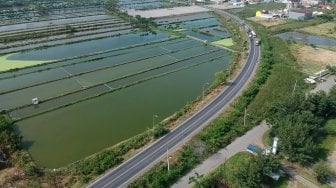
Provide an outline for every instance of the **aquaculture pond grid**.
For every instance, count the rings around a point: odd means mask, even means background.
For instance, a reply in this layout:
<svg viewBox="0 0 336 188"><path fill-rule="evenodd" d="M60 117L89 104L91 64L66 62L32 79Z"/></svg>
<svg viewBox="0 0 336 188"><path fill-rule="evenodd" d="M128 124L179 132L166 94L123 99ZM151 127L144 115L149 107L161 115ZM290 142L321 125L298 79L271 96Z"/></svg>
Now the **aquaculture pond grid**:
<svg viewBox="0 0 336 188"><path fill-rule="evenodd" d="M201 62L207 62L225 55L222 50L204 44L190 39L174 39L132 48L108 52L104 52L83 58L73 59L67 61L50 64L55 67L49 67L43 70L27 72L24 74L13 77L3 78L0 82L1 89L0 94L0 100L4 101L1 106L2 110L9 110L13 118L18 119L51 110L93 97L118 89L149 79L162 74L186 67L192 66ZM33 97L38 97L41 103L37 107L30 104ZM132 56L128 55L131 51ZM44 68L42 66L35 68Z"/></svg>
<svg viewBox="0 0 336 188"><path fill-rule="evenodd" d="M178 31L190 36L195 37L202 40L213 41L219 40L225 38L227 38L231 36L227 30L216 18L211 16L207 13L198 14L190 15L186 18L180 17L165 18L157 20L160 28L163 29Z"/></svg>

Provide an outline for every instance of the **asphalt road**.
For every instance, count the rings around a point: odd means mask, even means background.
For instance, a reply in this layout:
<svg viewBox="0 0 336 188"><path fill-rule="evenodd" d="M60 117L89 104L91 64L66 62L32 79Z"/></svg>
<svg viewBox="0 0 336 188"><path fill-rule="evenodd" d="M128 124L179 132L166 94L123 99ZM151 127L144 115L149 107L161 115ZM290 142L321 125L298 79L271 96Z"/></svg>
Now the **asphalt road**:
<svg viewBox="0 0 336 188"><path fill-rule="evenodd" d="M88 187L93 188L98 188L109 187L114 188L121 187L125 187L136 177L140 175L165 157L168 150L173 150L180 146L184 143L186 138L189 138L205 126L212 120L234 99L238 96L243 89L246 83L251 79L258 62L260 50L259 47L255 46L253 39L250 44L250 52L247 61L239 74L224 91L219 94L216 98L198 112L177 127L166 135L158 140L130 159L124 162L119 166L90 184Z"/></svg>

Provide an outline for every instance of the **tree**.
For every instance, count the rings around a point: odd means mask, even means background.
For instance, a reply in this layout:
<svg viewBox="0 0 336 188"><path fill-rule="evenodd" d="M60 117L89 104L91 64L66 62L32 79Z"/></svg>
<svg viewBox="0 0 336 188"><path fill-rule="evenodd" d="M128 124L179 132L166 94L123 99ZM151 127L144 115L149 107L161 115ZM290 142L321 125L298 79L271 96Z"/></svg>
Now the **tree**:
<svg viewBox="0 0 336 188"><path fill-rule="evenodd" d="M169 128L168 130L163 124L159 123L160 124L155 125L153 129L153 134L154 138L158 138L165 134L169 132Z"/></svg>
<svg viewBox="0 0 336 188"><path fill-rule="evenodd" d="M320 161L314 165L313 168L314 174L317 180L321 183L323 183L323 184L328 182L330 177L334 175L334 173L331 169L327 164L325 161Z"/></svg>
<svg viewBox="0 0 336 188"><path fill-rule="evenodd" d="M237 167L237 171L235 172L235 176L237 180L238 181L236 181L239 187L246 187L250 188L259 187L262 182L262 166L258 163L256 158L253 158L250 162L244 165L238 165Z"/></svg>
<svg viewBox="0 0 336 188"><path fill-rule="evenodd" d="M263 176L265 180L265 176L270 176L272 174L278 171L281 165L280 164L280 160L276 157L278 156L274 155L270 154L272 155L258 155L256 159L256 163L261 167L261 172L264 176Z"/></svg>
<svg viewBox="0 0 336 188"><path fill-rule="evenodd" d="M227 71L221 71L216 73L215 74L215 83L216 85L221 84L226 84L227 82L227 78L228 80L229 75Z"/></svg>
<svg viewBox="0 0 336 188"><path fill-rule="evenodd" d="M304 165L314 160L314 155L317 151L317 147L314 141L315 137L314 136L315 133L311 126L301 120L294 120L289 115L283 119L279 120L277 127L273 130L273 134L277 135L279 139L279 147L282 154L287 157L289 161L295 162L299 162Z"/></svg>
<svg viewBox="0 0 336 188"><path fill-rule="evenodd" d="M119 6L118 5L118 1L116 0L108 0L105 6L105 8L109 11L114 12L118 11Z"/></svg>
<svg viewBox="0 0 336 188"><path fill-rule="evenodd" d="M9 122L8 118L4 115L0 115L0 141L1 139L0 146L0 151L8 156L12 153L16 151L20 148L21 142L21 137L17 135L14 129L12 124Z"/></svg>

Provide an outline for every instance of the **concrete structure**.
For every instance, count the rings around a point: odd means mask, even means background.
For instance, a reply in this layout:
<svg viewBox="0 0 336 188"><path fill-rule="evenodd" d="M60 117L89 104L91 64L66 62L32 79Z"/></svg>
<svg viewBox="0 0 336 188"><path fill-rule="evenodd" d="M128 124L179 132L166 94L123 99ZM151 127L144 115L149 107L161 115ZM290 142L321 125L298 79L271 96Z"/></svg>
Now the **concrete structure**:
<svg viewBox="0 0 336 188"><path fill-rule="evenodd" d="M212 2L216 4L222 4L228 0L209 0Z"/></svg>
<svg viewBox="0 0 336 188"><path fill-rule="evenodd" d="M311 11L304 9L291 9L290 11L289 9L288 16L289 18L299 20L305 20L313 18L313 15Z"/></svg>

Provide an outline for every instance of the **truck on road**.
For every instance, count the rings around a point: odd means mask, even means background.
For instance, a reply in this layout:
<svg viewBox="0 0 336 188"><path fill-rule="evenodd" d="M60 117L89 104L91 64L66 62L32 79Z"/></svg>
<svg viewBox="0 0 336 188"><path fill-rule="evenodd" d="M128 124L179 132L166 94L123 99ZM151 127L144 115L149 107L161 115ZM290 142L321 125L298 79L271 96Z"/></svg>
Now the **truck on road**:
<svg viewBox="0 0 336 188"><path fill-rule="evenodd" d="M255 40L255 45L258 46L261 44L261 40L257 38Z"/></svg>
<svg viewBox="0 0 336 188"><path fill-rule="evenodd" d="M251 36L252 34L253 38L256 38L257 37L256 33L252 30L251 31Z"/></svg>

